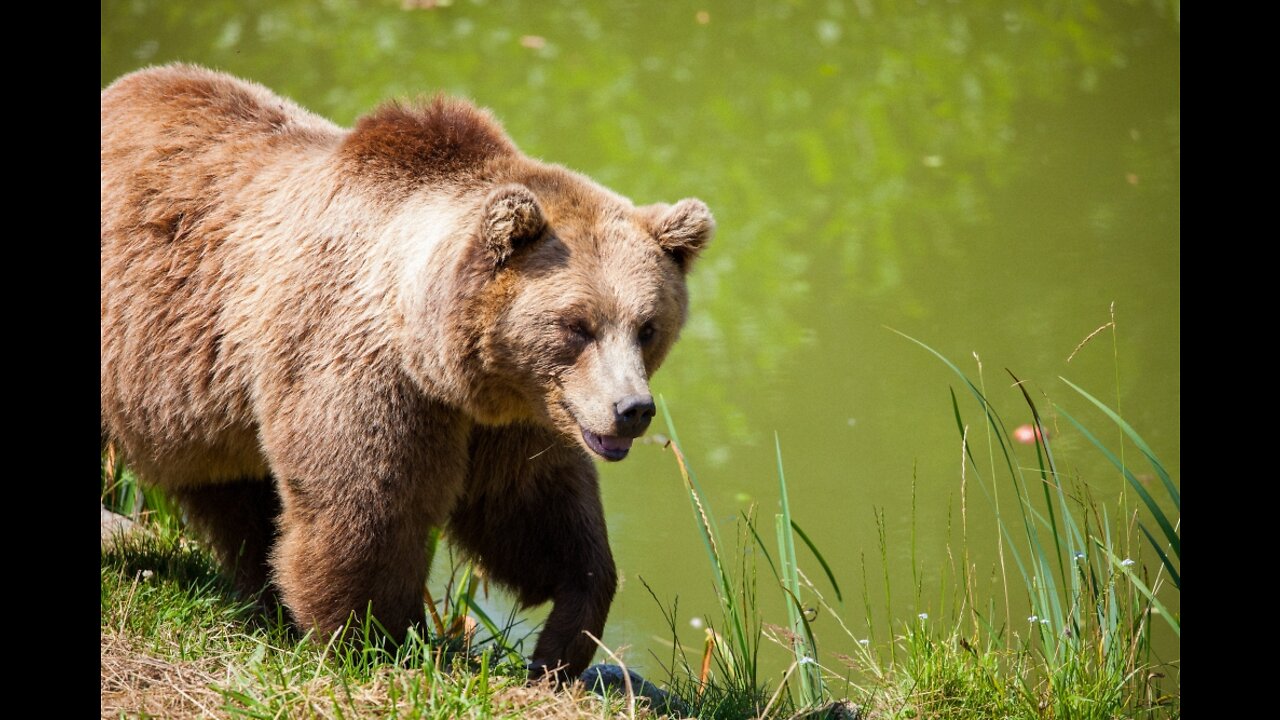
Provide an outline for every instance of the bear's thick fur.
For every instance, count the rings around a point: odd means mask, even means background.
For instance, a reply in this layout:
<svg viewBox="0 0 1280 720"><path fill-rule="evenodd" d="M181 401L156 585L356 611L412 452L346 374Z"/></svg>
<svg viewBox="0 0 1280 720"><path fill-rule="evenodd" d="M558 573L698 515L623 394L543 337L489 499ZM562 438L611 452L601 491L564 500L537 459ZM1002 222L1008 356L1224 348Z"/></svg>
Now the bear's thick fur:
<svg viewBox="0 0 1280 720"><path fill-rule="evenodd" d="M686 318L685 272L713 234L714 219L700 200L640 207L576 173L523 156L488 113L457 99L382 106L346 131L255 84L197 67L176 64L127 74L101 95L101 404L103 439L116 443L140 478L169 492L245 591L272 587L299 625L330 634L369 608L394 637L423 620L428 528L441 527L525 604L555 602L532 657L534 667L577 675L590 661L609 609L616 582L592 457L620 460L654 413L647 379L660 366Z"/></svg>

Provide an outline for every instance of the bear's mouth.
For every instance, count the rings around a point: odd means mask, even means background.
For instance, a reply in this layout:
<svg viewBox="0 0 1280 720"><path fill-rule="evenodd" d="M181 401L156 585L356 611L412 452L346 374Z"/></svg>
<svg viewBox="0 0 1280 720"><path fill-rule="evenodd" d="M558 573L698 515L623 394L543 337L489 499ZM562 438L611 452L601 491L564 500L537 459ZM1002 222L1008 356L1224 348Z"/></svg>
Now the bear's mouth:
<svg viewBox="0 0 1280 720"><path fill-rule="evenodd" d="M580 426L584 441L588 448L605 459L611 461L620 461L626 457L634 439L617 436L602 436Z"/></svg>

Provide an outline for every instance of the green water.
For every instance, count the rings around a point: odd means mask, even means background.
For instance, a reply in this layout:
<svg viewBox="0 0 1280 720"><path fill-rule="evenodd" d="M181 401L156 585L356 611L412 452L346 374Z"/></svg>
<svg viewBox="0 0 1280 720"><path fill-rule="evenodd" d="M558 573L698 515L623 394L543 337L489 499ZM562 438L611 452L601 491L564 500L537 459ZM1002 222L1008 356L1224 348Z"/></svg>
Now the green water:
<svg viewBox="0 0 1280 720"><path fill-rule="evenodd" d="M948 613L952 596L938 590L956 571L946 546L959 542L960 441L948 391L958 380L939 361L886 328L895 328L931 344L976 378L979 355L988 392L1011 426L1030 421L1006 368L1023 380L1043 411L1059 401L1116 447L1118 434L1056 378L1063 375L1119 408L1180 479L1180 28L1177 2L611 2L454 2L432 9L340 0L177 3L103 0L101 85L137 67L177 60L197 62L255 80L345 125L385 98L445 90L491 107L526 153L573 167L641 203L699 196L716 212L720 234L693 271L690 325L652 387L665 398L715 513L730 535L734 517L757 501L767 531L777 506L774 434L780 436L794 517L824 552L846 594L843 620L861 636L887 637L885 604L896 619ZM601 468L611 538L623 580L604 639L645 672L669 656L670 633L642 578L667 605L679 596L678 630L684 643L702 647L693 618L718 619L707 561L670 452L638 444L626 462ZM1122 491L1122 479L1064 422L1054 447L1067 474L1088 480L1097 499L1114 504ZM968 537L984 598L998 596L996 531L986 499L970 490ZM815 624L821 651L844 651L850 640L821 612ZM886 601L873 509L883 511L893 597ZM1177 640L1156 622L1156 646L1164 660L1180 657ZM761 587L769 622L786 624L778 592ZM864 556L876 623L869 631L862 603ZM1067 361L1084 337L1109 321L1113 302L1118 332L1104 331ZM1034 466L1034 450L1018 446L1019 462ZM800 564L817 580L819 569L802 551ZM1016 591L1014 620L1028 614ZM982 428L971 404L965 421ZM780 669L780 652L765 660Z"/></svg>

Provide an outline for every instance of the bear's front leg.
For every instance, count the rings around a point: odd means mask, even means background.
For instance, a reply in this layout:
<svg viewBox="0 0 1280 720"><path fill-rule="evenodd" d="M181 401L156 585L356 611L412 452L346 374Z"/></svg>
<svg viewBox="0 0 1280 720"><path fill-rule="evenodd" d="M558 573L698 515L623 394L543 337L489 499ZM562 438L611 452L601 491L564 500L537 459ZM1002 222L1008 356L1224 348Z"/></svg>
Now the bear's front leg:
<svg viewBox="0 0 1280 720"><path fill-rule="evenodd" d="M357 401L308 407L310 413L290 415L301 422L275 424L264 433L270 461L278 478L282 507L280 538L272 556L274 578L284 604L300 628L315 630L322 641L352 620L360 624L370 611L394 642L402 641L408 627L424 622L423 592L428 571L425 548L430 527L442 525L457 497L465 471L467 424L455 421L447 410L434 409L406 394L391 399L374 393ZM309 406L299 402L298 412Z"/></svg>
<svg viewBox="0 0 1280 720"><path fill-rule="evenodd" d="M617 573L609 546L595 467L581 452L548 432L530 427L475 428L471 446L472 462L464 497L458 503L450 521L451 538L478 557L489 576L515 590L522 605L529 606L552 600L554 604L530 660L535 677L553 671L560 679L577 678L589 664L598 647L588 634L600 638L617 585Z"/></svg>
<svg viewBox="0 0 1280 720"><path fill-rule="evenodd" d="M352 482L344 488L353 492L332 494L310 488L318 482L313 479L295 479L286 483L282 534L272 561L282 600L299 628L316 630L321 642L350 621L357 626L370 611L395 642L403 639L406 629L424 620L422 593L427 574L424 548L428 528L420 515L384 507L358 508L375 491L372 483ZM407 502L405 506L418 506L418 502Z"/></svg>

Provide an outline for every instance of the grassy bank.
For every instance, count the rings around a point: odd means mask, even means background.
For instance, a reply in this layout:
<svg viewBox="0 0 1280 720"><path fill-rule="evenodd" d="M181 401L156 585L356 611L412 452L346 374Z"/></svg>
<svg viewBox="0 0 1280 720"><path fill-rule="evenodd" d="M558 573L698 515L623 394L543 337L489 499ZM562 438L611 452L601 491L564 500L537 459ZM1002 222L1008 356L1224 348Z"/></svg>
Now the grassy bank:
<svg viewBox="0 0 1280 720"><path fill-rule="evenodd" d="M1043 410L1114 466L1128 492L1113 506L1095 500L1085 479L1065 476L1044 413L1015 379L1034 438L1035 464L1015 459L1015 434L987 400L980 372L976 382L940 355L959 379L952 400L957 430L959 537L949 581L935 589L939 614L884 619L895 591L924 596L926 587L894 588L865 562L861 578L837 578L790 509L782 449L778 449L778 511L746 513L725 537L670 424L671 449L720 600L721 618L710 627L704 647L677 649L664 677L649 677L679 697L690 715L702 718L796 717L871 718L1179 718L1180 667L1152 655L1153 624L1180 637L1180 618L1164 606L1180 592L1180 501L1176 485L1139 434L1095 397L1067 382L1062 392L1102 413L1120 438L1115 448L1058 404ZM159 496L143 492L113 457L103 458L103 504L141 520L142 529L103 550L101 569L101 696L103 717L518 717L555 718L652 716L625 696L602 699L577 687L562 691L527 686L518 641L471 603L477 578L468 565L457 566L444 596L429 601L433 626L393 651L333 645L298 636L279 618L263 618L224 585L211 558L186 535L176 511ZM1001 533L996 574L1002 597L983 596L966 531L974 502L990 506ZM760 669L760 649L771 642L785 647L792 661L781 679ZM766 618L759 598L776 593L784 599L786 615ZM890 557L882 508L872 516L880 528L879 561L886 568ZM1125 457L1125 446L1157 479L1142 483ZM833 619L818 637L810 620L816 607ZM855 626L846 607L861 603L862 616ZM674 630L676 614L655 598Z"/></svg>
<svg viewBox="0 0 1280 720"><path fill-rule="evenodd" d="M395 652L331 647L293 633L280 619L263 618L224 585L209 554L153 515L144 530L104 549L101 568L101 700L103 717L381 718L385 717L468 718L513 717L553 718L624 717L626 708L622 701L605 701L580 689L556 692L545 686L526 686L523 664L489 638L471 636L471 648L464 647L468 634L412 638Z"/></svg>

